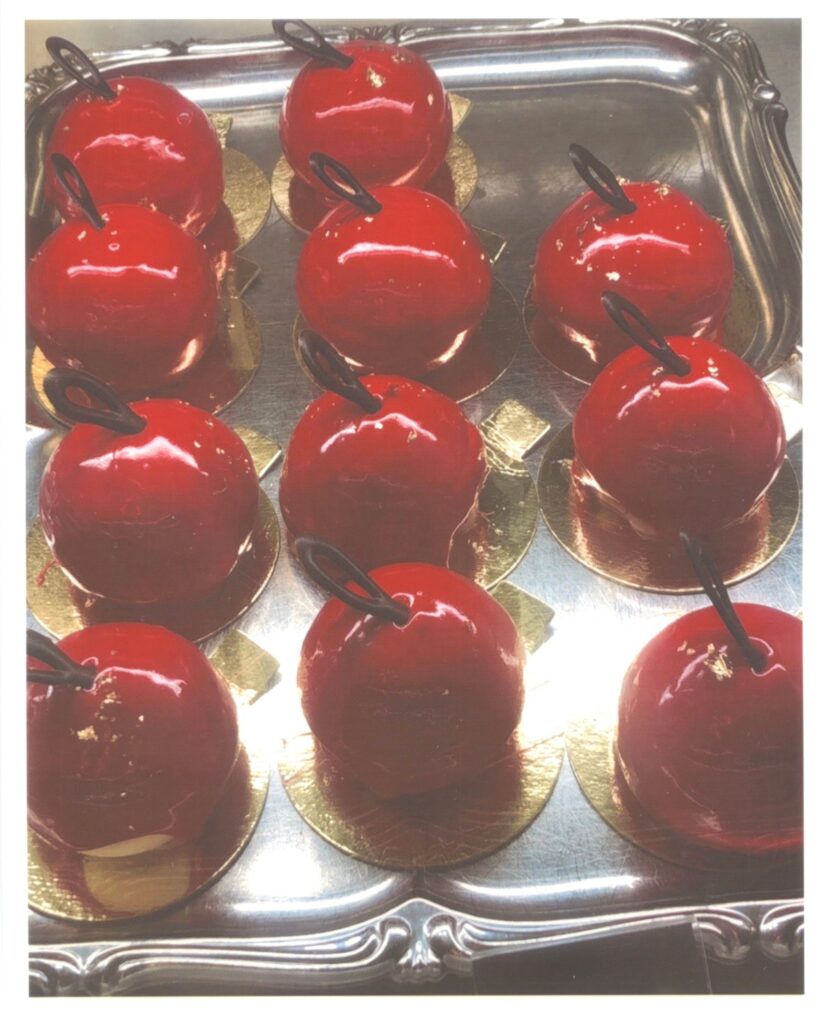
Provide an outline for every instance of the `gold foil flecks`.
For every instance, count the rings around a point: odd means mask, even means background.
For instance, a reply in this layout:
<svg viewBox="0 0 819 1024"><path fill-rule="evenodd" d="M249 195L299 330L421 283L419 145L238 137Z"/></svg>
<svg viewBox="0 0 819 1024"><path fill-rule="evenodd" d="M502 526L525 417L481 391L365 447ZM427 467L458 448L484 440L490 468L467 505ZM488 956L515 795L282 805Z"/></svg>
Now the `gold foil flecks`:
<svg viewBox="0 0 819 1024"><path fill-rule="evenodd" d="M271 206L271 194L266 175L253 161L242 153L232 148L225 148L223 152L224 192L223 200L232 216L238 239L238 249L249 243L267 223Z"/></svg>
<svg viewBox="0 0 819 1024"><path fill-rule="evenodd" d="M278 442L250 428L237 425L234 429L249 450L258 478L262 480L275 467L282 457L282 450Z"/></svg>
<svg viewBox="0 0 819 1024"><path fill-rule="evenodd" d="M231 680L236 698L241 704L252 704L272 689L279 669L278 661L239 630L234 630L226 635L209 657L212 664L225 680Z"/></svg>
<svg viewBox="0 0 819 1024"><path fill-rule="evenodd" d="M233 116L222 112L206 112L209 120L216 134L222 149L225 149L227 142L227 138L233 122Z"/></svg>
<svg viewBox="0 0 819 1024"><path fill-rule="evenodd" d="M372 67L368 67L366 74L368 80L373 87L374 88L379 89L383 87L385 83L384 77L378 74Z"/></svg>
<svg viewBox="0 0 819 1024"><path fill-rule="evenodd" d="M492 590L492 595L510 615L518 629L528 653L532 654L545 642L554 613L553 609L539 599L504 580Z"/></svg>
<svg viewBox="0 0 819 1024"><path fill-rule="evenodd" d="M467 97L449 92L449 97L452 114L453 131L457 131L464 122L470 111L472 106L472 101Z"/></svg>
<svg viewBox="0 0 819 1024"><path fill-rule="evenodd" d="M509 291L495 278L488 311L481 324L450 360L420 379L422 383L460 402L476 396L498 380L510 365L525 334L518 306ZM312 381L311 376L298 355L297 342L300 332L310 325L300 313L293 324L292 338L298 364Z"/></svg>
<svg viewBox="0 0 819 1024"><path fill-rule="evenodd" d="M217 335L199 362L190 370L171 384L150 392L120 396L131 402L148 397L182 400L211 413L221 412L239 397L251 382L261 362L262 352L261 329L251 309L228 289L222 296ZM32 383L37 399L48 414L59 422L68 425L56 412L44 392L43 380L53 366L37 346L32 353L31 371Z"/></svg>
<svg viewBox="0 0 819 1024"><path fill-rule="evenodd" d="M508 399L502 403L481 423L480 428L486 443L498 449L511 458L520 460L531 453L550 431L550 424L515 399Z"/></svg>
<svg viewBox="0 0 819 1024"><path fill-rule="evenodd" d="M203 640L232 623L254 603L272 575L279 554L280 536L277 518L269 498L260 492L258 519L250 540L240 555L236 566L219 589L208 599L198 602L184 602L161 605L133 605L118 603L88 594L75 586L52 557L38 518L33 524L27 537L27 600L32 613L45 629L59 637L100 622L135 621L155 623L178 633L195 642Z"/></svg>
<svg viewBox="0 0 819 1024"><path fill-rule="evenodd" d="M667 540L648 540L634 532L624 518L606 506L592 494L582 499L573 480L571 470L574 454L571 424L551 439L544 455L537 482L539 504L547 525L560 544L574 557L588 568L611 580L641 590L672 593L696 593L702 591L702 585L693 570L683 547ZM736 583L754 574L773 561L788 541L798 521L800 508L799 485L790 460L786 458L780 472L760 504L748 518L708 539L719 573L728 585Z"/></svg>
<svg viewBox="0 0 819 1024"><path fill-rule="evenodd" d="M509 753L472 781L436 792L390 801L379 801L364 785L344 776L322 751L301 719L301 730L286 741L279 767L285 789L296 810L315 831L341 850L367 862L392 869L443 868L484 857L510 842L537 817L552 793L563 759L562 723L555 722L554 706L548 685L528 690L520 725L509 744Z"/></svg>
<svg viewBox="0 0 819 1024"><path fill-rule="evenodd" d="M256 689L263 676L268 676L272 658L246 637L231 633L221 644L212 660L228 685L237 704L240 745L239 757L201 837L186 846L156 850L142 855L119 858L91 857L50 846L30 830L28 835L29 867L29 905L37 912L62 919L91 922L140 917L186 901L222 876L240 855L250 839L262 814L269 783L269 732L262 708L250 707L249 692L261 695Z"/></svg>
<svg viewBox="0 0 819 1024"><path fill-rule="evenodd" d="M709 656L704 659L704 664L711 672L718 681L724 681L733 677L733 667L725 652L709 652Z"/></svg>

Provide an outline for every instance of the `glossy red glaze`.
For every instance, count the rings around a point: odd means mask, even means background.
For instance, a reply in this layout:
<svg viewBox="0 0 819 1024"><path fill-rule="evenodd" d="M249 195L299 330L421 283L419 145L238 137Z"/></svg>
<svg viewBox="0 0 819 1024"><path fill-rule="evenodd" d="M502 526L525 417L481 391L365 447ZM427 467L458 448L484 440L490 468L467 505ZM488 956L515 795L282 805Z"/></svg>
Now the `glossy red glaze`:
<svg viewBox="0 0 819 1024"><path fill-rule="evenodd" d="M443 163L452 133L452 115L448 97L430 65L415 52L389 43L360 39L336 47L355 60L346 70L312 59L295 76L283 104L279 124L281 147L294 172L320 192L328 192L309 167L309 156L319 151L342 163L367 188L380 185L425 185Z"/></svg>
<svg viewBox="0 0 819 1024"><path fill-rule="evenodd" d="M358 367L370 372L419 377L450 359L477 328L488 307L492 286L491 268L479 240L459 214L440 199L412 188L375 188L371 194L383 205L377 214L367 214L346 201L331 211L311 234L302 251L297 269L296 288L301 310L312 327Z"/></svg>
<svg viewBox="0 0 819 1024"><path fill-rule="evenodd" d="M225 424L197 408L172 400L151 400L133 403L131 408L147 422L138 434L124 435L96 425L76 424L51 457L44 473L40 493L40 514L44 533L58 562L81 588L115 601L139 604L201 599L213 591L230 573L256 522L259 489L253 462L242 440Z"/></svg>
<svg viewBox="0 0 819 1024"><path fill-rule="evenodd" d="M474 776L500 756L520 717L523 700L524 648L514 623L504 609L478 585L444 568L418 564L396 564L374 570L370 576L396 600L411 607L412 617L403 628L353 609L335 597L328 601L315 619L304 641L298 676L305 716L318 741L341 766L383 798L434 790Z"/></svg>
<svg viewBox="0 0 819 1024"><path fill-rule="evenodd" d="M70 159L81 175L97 205L117 203L139 203L162 211L196 235L215 215L224 189L222 155L217 135L204 112L173 87L151 79L129 76L106 79L118 96L110 101L83 90L68 106L57 121L50 138L44 162L46 170L45 196L65 218L84 218L81 210L67 195L51 167L50 154L59 152Z"/></svg>
<svg viewBox="0 0 819 1024"><path fill-rule="evenodd" d="M37 342L53 365L79 367L99 377L124 396L154 390L172 381L197 363L215 336L218 322L218 286L206 247L164 215L132 204L101 207L106 226L97 231L88 221L68 221L49 236L30 263L27 276L27 319Z"/></svg>
<svg viewBox="0 0 819 1024"><path fill-rule="evenodd" d="M786 441L781 414L767 387L749 365L728 350L703 339L669 337L669 345L690 364L690 373L678 378L636 344L602 371L580 403L573 424L575 454L574 477L581 487L589 486L627 519L643 536L676 535L682 530L698 535L713 533L741 519L757 505L776 476L785 457Z"/></svg>
<svg viewBox="0 0 819 1024"><path fill-rule="evenodd" d="M200 651L188 641L162 627L131 623L96 625L67 636L57 645L77 662L98 669L92 689L33 684L28 687L28 801L30 825L43 838L78 851L94 851L113 856L128 854L128 848L108 849L116 844L174 845L194 840L201 832L237 759L238 747L236 708L225 683ZM31 658L28 667L48 668Z"/></svg>
<svg viewBox="0 0 819 1024"><path fill-rule="evenodd" d="M696 843L742 853L762 853L797 846L802 843L802 623L798 618L765 606L738 603L735 610L753 642L765 655L765 667L759 674L749 666L714 609L708 606L680 618L664 629L644 648L628 671L621 692L616 750L621 772L636 801L655 818Z"/></svg>
<svg viewBox="0 0 819 1024"><path fill-rule="evenodd" d="M635 304L662 335L710 336L720 324L728 308L733 279L733 259L723 228L688 196L670 186L653 182L625 183L624 192L638 207L631 215L618 212L592 192L585 192L558 217L541 238L535 263L533 301L568 345L577 347L600 369L631 345L627 336L613 323L599 302L604 290L613 290Z"/></svg>
<svg viewBox="0 0 819 1024"><path fill-rule="evenodd" d="M383 403L376 413L367 413L349 400L328 392L312 403L300 419L289 442L280 485L280 504L285 521L294 536L313 535L334 545L365 570L394 562L419 561L447 565L455 532L472 517L487 470L481 434L452 400L411 380L397 377L365 376L361 384Z"/></svg>

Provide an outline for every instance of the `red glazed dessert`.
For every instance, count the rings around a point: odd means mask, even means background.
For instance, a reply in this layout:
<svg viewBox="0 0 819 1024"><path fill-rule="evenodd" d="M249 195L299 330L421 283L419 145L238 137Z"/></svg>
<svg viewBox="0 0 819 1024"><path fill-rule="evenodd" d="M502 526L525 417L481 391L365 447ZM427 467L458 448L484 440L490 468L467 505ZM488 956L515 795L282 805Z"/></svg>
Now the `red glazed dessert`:
<svg viewBox="0 0 819 1024"><path fill-rule="evenodd" d="M27 318L36 341L53 365L78 367L96 375L125 395L143 395L173 381L197 364L216 334L218 323L218 286L206 247L163 214L135 205L110 205L95 209L87 221L68 221L48 237L30 263L27 274Z"/></svg>
<svg viewBox="0 0 819 1024"><path fill-rule="evenodd" d="M296 547L311 576L336 595L320 611L304 640L298 676L305 716L318 741L340 767L385 799L443 788L476 775L504 755L522 712L525 651L514 623L504 609L480 586L446 569L422 564L398 564L378 568L369 576L359 572L333 548L302 537ZM330 558L357 587L355 593L314 568L316 555Z"/></svg>
<svg viewBox="0 0 819 1024"><path fill-rule="evenodd" d="M618 764L631 794L651 816L693 842L728 851L756 854L795 847L802 843L802 623L797 617L756 604L737 604L734 609L764 662L758 671L750 665L714 608L707 607L683 616L659 633L643 650L628 671L621 692L616 750Z"/></svg>
<svg viewBox="0 0 819 1024"><path fill-rule="evenodd" d="M420 378L449 359L473 336L488 308L492 286L491 268L480 242L460 214L438 198L412 188L376 188L370 195L348 176L344 179L354 191L337 187L338 194L348 199L331 210L307 239L297 267L296 289L300 307L308 323L359 370ZM314 162L322 174L327 166L340 175L345 170L319 154Z"/></svg>
<svg viewBox="0 0 819 1024"><path fill-rule="evenodd" d="M335 393L325 393L309 406L295 428L288 447L280 484L280 504L285 521L293 536L314 535L340 548L363 569L406 560L447 565L455 534L472 519L487 471L482 438L477 428L466 419L455 402L433 390L406 378L370 375L357 380L328 344L306 331L300 339L300 348L312 370L322 357L332 368L318 379Z"/></svg>
<svg viewBox="0 0 819 1024"><path fill-rule="evenodd" d="M53 153L65 154L78 169L98 204L140 204L162 212L196 235L216 215L224 190L221 148L216 133L204 112L172 87L151 79L129 76L104 79L85 54L68 42L54 37L48 41L50 55L87 87L70 102L54 126L45 157L46 177L45 194L65 218L82 218L83 210L66 194L52 168L50 158ZM74 71L62 55L63 49L80 56L85 76Z"/></svg>
<svg viewBox="0 0 819 1024"><path fill-rule="evenodd" d="M384 185L425 186L444 161L452 133L452 115L448 97L430 65L412 50L381 41L358 39L333 47L305 23L296 23L313 36L313 43L285 32L286 22L274 22L279 37L311 57L294 79L284 100L278 130L284 154L295 173L312 187L328 196L332 195L310 165L310 157L316 151L328 153L345 165L366 188Z"/></svg>
<svg viewBox="0 0 819 1024"><path fill-rule="evenodd" d="M127 406L78 371L52 371L46 378L46 394L61 414L70 419L87 421L74 426L53 454L45 470L40 491L40 514L43 530L56 560L79 587L93 594L131 605L200 600L216 590L235 566L256 522L259 488L252 460L242 440L225 424L197 408L175 400L147 400ZM76 386L104 401L116 412L101 412L77 406L65 399L65 390Z"/></svg>
<svg viewBox="0 0 819 1024"><path fill-rule="evenodd" d="M579 405L573 424L575 481L587 496L595 495L625 517L642 536L676 535L682 530L700 535L712 534L747 517L758 505L778 473L785 456L786 442L780 410L763 381L748 364L725 348L703 339L676 337L665 339L654 331L654 354L636 345L616 358L596 379ZM639 317L639 311L612 295L623 310ZM677 362L665 365L658 359L668 350Z"/></svg>
<svg viewBox="0 0 819 1024"><path fill-rule="evenodd" d="M600 308L600 293L612 288L639 307L660 332L667 335L704 336L715 334L727 311L733 279L733 260L723 227L684 193L659 182L633 182L620 185L612 172L579 146L569 150L579 170L593 189L574 201L545 232L539 244L534 271L533 302L559 344L578 351L592 372L601 369L628 346L626 340ZM609 189L600 188L601 175ZM597 172L598 180L591 175L590 168Z"/></svg>
<svg viewBox="0 0 819 1024"><path fill-rule="evenodd" d="M29 647L30 679L53 679L52 684L32 682L28 689L28 805L30 826L47 841L88 855L122 857L196 840L214 808L239 754L236 709L225 683L195 645L159 626L127 623L91 626L64 638L57 646L35 633ZM79 686L64 678L63 659L74 664ZM56 672L42 671L44 664L56 668Z"/></svg>

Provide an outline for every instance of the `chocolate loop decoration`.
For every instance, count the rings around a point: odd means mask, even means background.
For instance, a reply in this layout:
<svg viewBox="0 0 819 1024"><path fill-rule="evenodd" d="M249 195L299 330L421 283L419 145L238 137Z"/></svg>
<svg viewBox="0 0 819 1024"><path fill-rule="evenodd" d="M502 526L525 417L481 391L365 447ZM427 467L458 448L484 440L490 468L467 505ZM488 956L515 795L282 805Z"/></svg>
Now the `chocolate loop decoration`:
<svg viewBox="0 0 819 1024"><path fill-rule="evenodd" d="M84 51L70 41L58 36L52 36L47 38L45 45L50 56L67 74L91 92L108 101L116 99L117 94L104 78L98 68ZM64 56L63 51L67 52L76 60L77 66Z"/></svg>
<svg viewBox="0 0 819 1024"><path fill-rule="evenodd" d="M655 358L672 373L680 377L685 376L690 372L690 364L673 350L665 337L656 330L637 306L613 291L604 291L601 296L601 302L612 321L638 345ZM642 327L649 337L643 337L628 321L626 317L630 317Z"/></svg>
<svg viewBox="0 0 819 1024"><path fill-rule="evenodd" d="M85 371L71 368L53 368L45 377L43 383L44 392L58 413L66 419L74 422L95 424L122 434L137 434L144 428L146 421L132 410L129 405L122 401L107 384ZM108 408L100 409L79 405L71 400L67 394L68 388L77 388L89 396L103 402Z"/></svg>
<svg viewBox="0 0 819 1024"><path fill-rule="evenodd" d="M308 574L314 582L353 608L386 619L397 626L407 625L411 617L411 610L406 606L396 601L367 574L336 547L317 538L307 536L296 539L294 546L296 553ZM318 563L318 557L323 557L345 573L347 578L344 583L331 577ZM367 596L356 593L348 588L349 581L355 583L365 591Z"/></svg>
<svg viewBox="0 0 819 1024"><path fill-rule="evenodd" d="M300 332L297 342L298 353L307 368L321 386L356 404L367 413L377 412L381 408L382 402L367 390L338 351L317 333L307 328Z"/></svg>
<svg viewBox="0 0 819 1024"><path fill-rule="evenodd" d="M634 212L638 207L628 198L613 171L584 147L573 142L569 147L569 154L576 171L589 187L593 191L605 202L619 212L626 214Z"/></svg>
<svg viewBox="0 0 819 1024"><path fill-rule="evenodd" d="M742 651L747 661L756 672L764 670L765 660L763 653L755 647L736 613L725 585L712 558L699 540L681 531L680 537L684 544L695 571L701 582L706 593L729 632Z"/></svg>
<svg viewBox="0 0 819 1024"><path fill-rule="evenodd" d="M343 53L332 45L313 27L304 21L298 20L272 20L273 30L284 43L318 61L336 66L342 69L346 69L354 62L354 58ZM287 31L287 24L297 25L311 36L313 41L308 40Z"/></svg>
<svg viewBox="0 0 819 1024"><path fill-rule="evenodd" d="M312 153L309 159L311 168L318 179L329 189L341 198L346 200L358 207L364 212L370 214L378 213L382 209L382 205L362 186L349 169L324 153ZM327 172L328 168L348 186L350 190L344 188L342 184L332 178Z"/></svg>
<svg viewBox="0 0 819 1024"><path fill-rule="evenodd" d="M74 164L65 155L58 153L52 153L51 160L56 174L60 183L64 189L83 211L88 219L98 231L105 226L105 221L99 212L87 186Z"/></svg>
<svg viewBox="0 0 819 1024"><path fill-rule="evenodd" d="M74 661L49 638L29 628L27 632L27 655L50 666L51 670L27 669L27 682L49 685L68 685L88 690L92 688L97 674L95 668L82 666Z"/></svg>

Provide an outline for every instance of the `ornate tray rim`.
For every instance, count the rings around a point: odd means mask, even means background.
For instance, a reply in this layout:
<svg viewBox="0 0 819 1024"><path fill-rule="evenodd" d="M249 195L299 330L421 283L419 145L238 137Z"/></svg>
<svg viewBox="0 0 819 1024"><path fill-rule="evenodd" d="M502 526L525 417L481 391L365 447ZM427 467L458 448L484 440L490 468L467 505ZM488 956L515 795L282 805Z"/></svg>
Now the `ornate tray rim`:
<svg viewBox="0 0 819 1024"><path fill-rule="evenodd" d="M740 964L755 950L776 961L798 956L804 948L804 899L768 900L659 906L636 911L570 917L563 914L537 920L492 919L459 911L425 898L409 898L364 921L338 929L263 939L235 938L113 941L29 946L30 991L35 995L134 994L166 981L207 984L205 979L218 976L221 985L255 992L336 988L388 977L399 983L432 983L449 974L470 975L474 961L483 957L689 922L710 958ZM748 103L749 120L779 212L796 253L801 250L801 180L786 138L787 111L750 35L726 21L715 19L657 19L594 21L575 19L492 22L494 35L577 28L650 28L673 31L710 49L741 81ZM91 56L102 68L180 57L283 50L284 43L256 38L227 42L190 39L180 43L165 41L117 51L92 52ZM464 27L396 23L373 26L323 26L330 39L360 35L406 43L480 32L490 26L477 22ZM70 83L60 66L50 65L32 70L25 79L27 122L52 95ZM785 389L796 393L801 384L798 354L784 365Z"/></svg>

